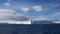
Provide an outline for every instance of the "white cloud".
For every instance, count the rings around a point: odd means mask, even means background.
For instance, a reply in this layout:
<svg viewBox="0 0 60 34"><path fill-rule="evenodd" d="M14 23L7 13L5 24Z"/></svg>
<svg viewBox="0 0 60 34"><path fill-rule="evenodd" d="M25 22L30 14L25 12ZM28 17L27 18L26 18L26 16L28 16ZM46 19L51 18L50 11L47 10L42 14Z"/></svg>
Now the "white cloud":
<svg viewBox="0 0 60 34"><path fill-rule="evenodd" d="M43 10L42 6L33 6L33 9L37 12L42 11Z"/></svg>
<svg viewBox="0 0 60 34"><path fill-rule="evenodd" d="M55 17L60 15L60 12L56 12L56 13L51 14L48 16Z"/></svg>
<svg viewBox="0 0 60 34"><path fill-rule="evenodd" d="M58 12L48 15L38 16L33 19L34 20L44 20L55 21L55 20L60 21L60 12Z"/></svg>
<svg viewBox="0 0 60 34"><path fill-rule="evenodd" d="M11 4L7 2L3 4L6 6L10 6Z"/></svg>
<svg viewBox="0 0 60 34"><path fill-rule="evenodd" d="M17 22L22 21L28 21L29 19L29 18L21 14L16 14L15 11L6 9L0 9L0 24L2 22L6 23L4 22L7 22L7 20L11 22L12 22L19 21Z"/></svg>
<svg viewBox="0 0 60 34"><path fill-rule="evenodd" d="M53 18L59 16L60 14L60 12L56 12L54 13L50 14L47 16Z"/></svg>
<svg viewBox="0 0 60 34"><path fill-rule="evenodd" d="M21 10L25 12L28 12L30 9L26 7L22 7Z"/></svg>
<svg viewBox="0 0 60 34"><path fill-rule="evenodd" d="M51 19L49 20L60 20L60 12L57 12L53 13L47 16Z"/></svg>

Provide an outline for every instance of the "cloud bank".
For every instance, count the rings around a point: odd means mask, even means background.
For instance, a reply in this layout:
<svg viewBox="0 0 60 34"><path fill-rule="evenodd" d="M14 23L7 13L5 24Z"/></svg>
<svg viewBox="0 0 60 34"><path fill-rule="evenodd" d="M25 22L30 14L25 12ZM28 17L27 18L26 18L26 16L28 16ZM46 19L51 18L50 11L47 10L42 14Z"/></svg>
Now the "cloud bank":
<svg viewBox="0 0 60 34"><path fill-rule="evenodd" d="M42 11L42 9L43 11L42 6L33 6L33 9L37 12Z"/></svg>
<svg viewBox="0 0 60 34"><path fill-rule="evenodd" d="M29 18L21 14L16 14L15 11L11 10L4 9L0 9L0 24L1 22L5 22L10 21L8 22L15 21L19 21L17 22L22 21L28 21L29 19Z"/></svg>

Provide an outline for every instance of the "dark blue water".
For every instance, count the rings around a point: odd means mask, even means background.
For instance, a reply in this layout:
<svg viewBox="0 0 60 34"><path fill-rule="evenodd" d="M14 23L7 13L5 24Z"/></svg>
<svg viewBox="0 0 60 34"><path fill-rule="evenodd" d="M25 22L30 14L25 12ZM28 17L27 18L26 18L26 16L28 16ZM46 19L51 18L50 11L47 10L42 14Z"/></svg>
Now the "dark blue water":
<svg viewBox="0 0 60 34"><path fill-rule="evenodd" d="M60 34L60 24L37 24L27 25L19 24L21 25L13 24L0 24L0 34Z"/></svg>

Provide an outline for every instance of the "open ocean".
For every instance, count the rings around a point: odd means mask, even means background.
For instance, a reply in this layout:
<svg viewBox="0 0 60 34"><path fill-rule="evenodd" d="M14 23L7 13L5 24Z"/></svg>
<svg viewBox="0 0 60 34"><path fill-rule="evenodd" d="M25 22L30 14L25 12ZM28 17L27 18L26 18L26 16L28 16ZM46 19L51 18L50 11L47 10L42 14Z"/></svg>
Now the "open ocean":
<svg viewBox="0 0 60 34"><path fill-rule="evenodd" d="M0 24L0 34L60 34L60 24L34 24L30 25L24 24L26 25L22 24Z"/></svg>

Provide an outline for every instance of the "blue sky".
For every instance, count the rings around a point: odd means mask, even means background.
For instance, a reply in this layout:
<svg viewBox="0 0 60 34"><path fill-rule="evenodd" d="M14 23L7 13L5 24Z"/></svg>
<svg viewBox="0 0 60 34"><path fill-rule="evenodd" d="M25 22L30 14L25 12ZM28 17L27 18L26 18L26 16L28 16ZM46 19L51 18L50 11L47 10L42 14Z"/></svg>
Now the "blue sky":
<svg viewBox="0 0 60 34"><path fill-rule="evenodd" d="M52 20L56 19L60 20L60 0L0 0L0 9L1 9L5 10L3 9L7 10L11 10L15 12L16 14L20 14L24 15L24 18L26 16L28 18L32 20L32 19L36 19L40 20L41 18L43 20L48 19L46 20L52 19ZM16 18L17 18L17 17L16 16Z"/></svg>

